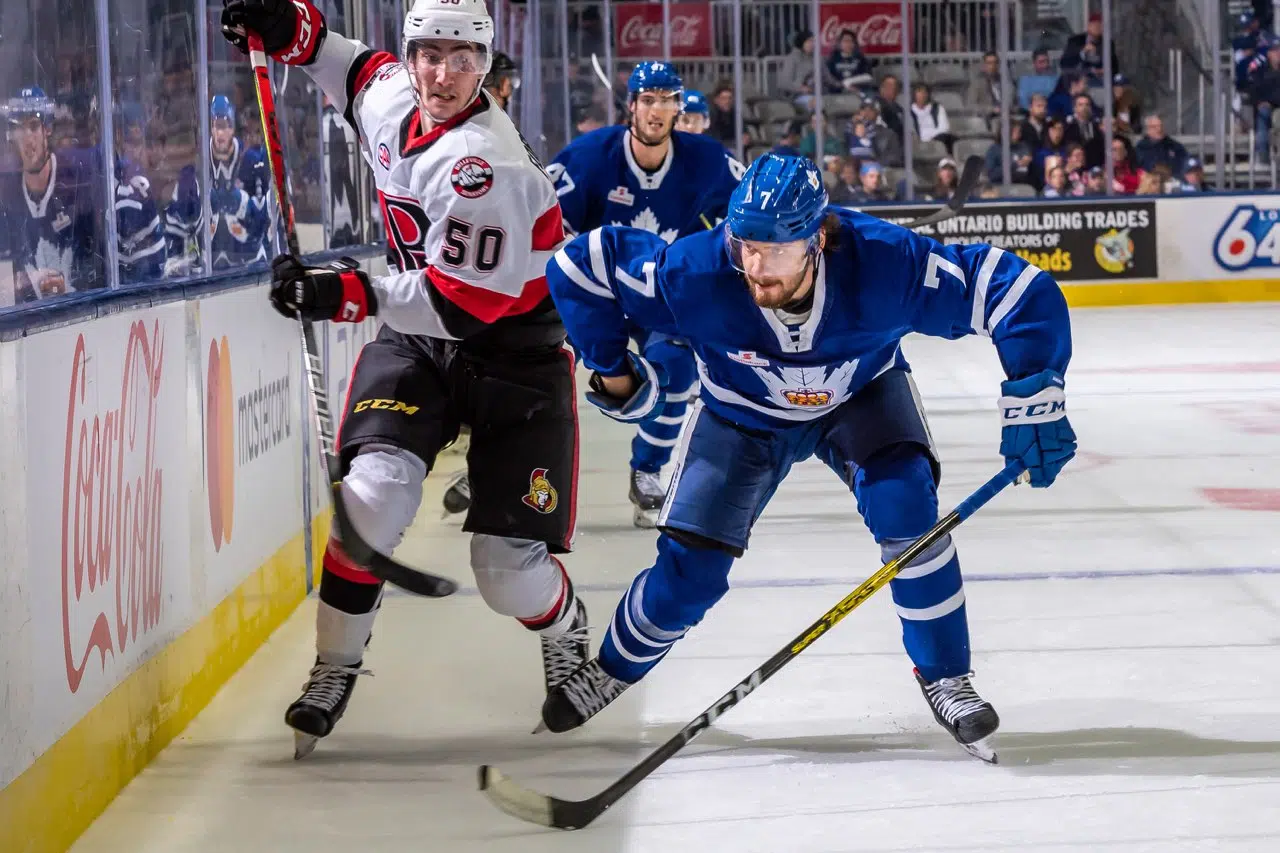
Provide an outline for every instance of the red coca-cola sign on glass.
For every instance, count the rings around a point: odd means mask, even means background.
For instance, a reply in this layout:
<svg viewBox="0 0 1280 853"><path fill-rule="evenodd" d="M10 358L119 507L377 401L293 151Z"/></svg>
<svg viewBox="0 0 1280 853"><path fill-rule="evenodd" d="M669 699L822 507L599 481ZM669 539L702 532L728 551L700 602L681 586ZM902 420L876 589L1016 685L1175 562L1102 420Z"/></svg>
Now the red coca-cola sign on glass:
<svg viewBox="0 0 1280 853"><path fill-rule="evenodd" d="M615 44L615 55L624 58L659 59L663 58L663 9L661 3L628 2L615 4L613 8ZM711 4L706 2L679 2L670 4L671 57L705 57L711 55Z"/></svg>
<svg viewBox="0 0 1280 853"><path fill-rule="evenodd" d="M824 55L829 54L836 44L842 31L849 30L854 32L863 52L867 54L896 54L902 51L903 29L900 3L891 2L873 3L821 3L821 28L819 48Z"/></svg>

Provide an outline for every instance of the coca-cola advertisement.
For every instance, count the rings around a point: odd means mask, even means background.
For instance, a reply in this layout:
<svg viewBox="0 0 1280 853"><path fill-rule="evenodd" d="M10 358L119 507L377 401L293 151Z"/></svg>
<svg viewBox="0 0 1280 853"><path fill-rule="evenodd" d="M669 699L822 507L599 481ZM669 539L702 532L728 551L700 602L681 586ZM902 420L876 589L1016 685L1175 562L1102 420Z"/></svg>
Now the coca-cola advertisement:
<svg viewBox="0 0 1280 853"><path fill-rule="evenodd" d="M664 28L662 3L626 2L614 5L615 56L623 58L662 59L664 54L663 32ZM711 4L706 2L679 2L670 4L670 45L672 57L706 57L712 54L711 21Z"/></svg>
<svg viewBox="0 0 1280 853"><path fill-rule="evenodd" d="M858 42L864 54L897 54L902 52L903 36L903 25L900 4L895 2L873 3L821 3L821 26L819 49L824 55L829 53L836 45L842 32L847 29L855 33Z"/></svg>

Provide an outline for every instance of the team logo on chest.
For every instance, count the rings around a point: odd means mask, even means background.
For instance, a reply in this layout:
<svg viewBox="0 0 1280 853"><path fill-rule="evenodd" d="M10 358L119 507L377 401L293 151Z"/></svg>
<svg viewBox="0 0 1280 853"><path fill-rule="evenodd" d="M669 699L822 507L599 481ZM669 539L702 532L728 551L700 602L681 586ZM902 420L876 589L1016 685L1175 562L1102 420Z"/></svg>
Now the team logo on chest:
<svg viewBox="0 0 1280 853"><path fill-rule="evenodd" d="M634 197L625 185L621 185L609 192L607 197L608 201L629 207L634 205Z"/></svg>
<svg viewBox="0 0 1280 853"><path fill-rule="evenodd" d="M831 366L820 365L812 367L780 367L775 370L753 367L754 371L771 393L774 401L790 408L812 409L829 407L841 403L850 396L849 386L858 365L858 359L843 364Z"/></svg>
<svg viewBox="0 0 1280 853"><path fill-rule="evenodd" d="M550 514L556 509L558 502L558 494L547 478L548 469L534 468L530 475L529 492L522 497L523 503L542 514Z"/></svg>
<svg viewBox="0 0 1280 853"><path fill-rule="evenodd" d="M651 208L647 206L636 214L629 223L614 220L610 224L614 226L627 226L657 234L669 244L675 240L678 234L678 229L672 228L662 230L657 216Z"/></svg>
<svg viewBox="0 0 1280 853"><path fill-rule="evenodd" d="M451 172L451 182L455 191L463 197L473 199L485 195L493 186L494 174L491 166L483 158L472 156L460 158L454 165Z"/></svg>

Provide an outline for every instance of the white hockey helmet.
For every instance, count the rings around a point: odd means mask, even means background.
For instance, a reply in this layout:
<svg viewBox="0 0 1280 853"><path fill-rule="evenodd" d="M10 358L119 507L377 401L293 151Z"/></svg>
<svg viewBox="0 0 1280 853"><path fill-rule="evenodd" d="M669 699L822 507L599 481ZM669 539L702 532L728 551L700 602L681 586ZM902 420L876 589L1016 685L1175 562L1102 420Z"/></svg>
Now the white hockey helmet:
<svg viewBox="0 0 1280 853"><path fill-rule="evenodd" d="M405 18L403 32L402 55L407 60L411 42L416 40L437 39L457 40L471 42L483 47L487 58L483 73L487 73L489 66L492 62L492 46L494 38L494 25L484 0L414 0Z"/></svg>

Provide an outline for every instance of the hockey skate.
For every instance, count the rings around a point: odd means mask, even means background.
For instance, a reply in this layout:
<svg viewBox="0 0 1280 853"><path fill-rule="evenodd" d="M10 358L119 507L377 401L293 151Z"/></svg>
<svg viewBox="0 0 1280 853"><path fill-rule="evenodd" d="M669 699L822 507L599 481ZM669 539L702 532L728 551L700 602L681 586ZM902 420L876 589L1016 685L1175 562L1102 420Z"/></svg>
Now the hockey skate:
<svg viewBox="0 0 1280 853"><path fill-rule="evenodd" d="M637 528L650 529L657 527L657 520L665 499L665 491L662 487L659 474L632 469L630 480L629 499L633 505L633 523Z"/></svg>
<svg viewBox="0 0 1280 853"><path fill-rule="evenodd" d="M570 675L587 661L589 650L588 615L584 603L577 598L574 617L567 631L556 637L540 637L546 688L548 694L562 681Z"/></svg>
<svg viewBox="0 0 1280 853"><path fill-rule="evenodd" d="M602 668L598 659L593 659L576 670L550 691L542 709L542 720L534 733L547 730L557 733L563 733L579 727L602 710L631 685L611 677Z"/></svg>
<svg viewBox="0 0 1280 853"><path fill-rule="evenodd" d="M361 668L361 662L351 667L324 663L318 657L301 695L286 711L285 721L295 732L295 761L304 758L314 750L320 738L327 737L344 714L358 675L372 675L371 671Z"/></svg>
<svg viewBox="0 0 1280 853"><path fill-rule="evenodd" d="M999 726L999 717L991 704L981 698L971 684L972 673L954 678L942 678L930 684L925 682L916 669L914 673L923 694L939 724L945 728L968 753L989 764L998 764L998 757L990 741Z"/></svg>
<svg viewBox="0 0 1280 853"><path fill-rule="evenodd" d="M443 495L444 518L467 511L471 504L471 489L467 470L463 469L452 476Z"/></svg>

